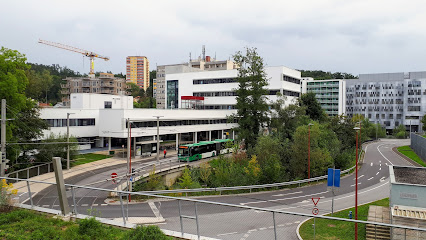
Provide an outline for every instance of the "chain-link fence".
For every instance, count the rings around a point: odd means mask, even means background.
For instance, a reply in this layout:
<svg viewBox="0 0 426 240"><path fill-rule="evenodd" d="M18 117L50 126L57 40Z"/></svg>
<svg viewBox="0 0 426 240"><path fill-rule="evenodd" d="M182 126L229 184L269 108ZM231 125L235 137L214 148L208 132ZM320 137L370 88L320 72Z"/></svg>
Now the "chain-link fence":
<svg viewBox="0 0 426 240"><path fill-rule="evenodd" d="M415 133L411 133L410 136L411 142L410 146L417 155L425 162L426 158L426 138L425 138L422 136Z"/></svg>

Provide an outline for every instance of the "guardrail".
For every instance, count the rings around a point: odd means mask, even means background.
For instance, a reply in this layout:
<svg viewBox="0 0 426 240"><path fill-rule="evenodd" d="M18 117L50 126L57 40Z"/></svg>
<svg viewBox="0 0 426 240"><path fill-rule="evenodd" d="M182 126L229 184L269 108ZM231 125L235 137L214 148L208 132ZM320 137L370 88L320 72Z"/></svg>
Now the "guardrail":
<svg viewBox="0 0 426 240"><path fill-rule="evenodd" d="M117 221L117 226L126 226L128 223L125 213L125 209L123 201L123 196L132 195L160 198L177 201L177 211L175 211L179 218L179 225L173 225L173 220L168 228L178 228L180 227L181 238L188 234L184 232L184 219L188 219L195 220L196 228L191 228L189 231L195 232L200 240L202 230L207 234L218 236L217 233L229 234L222 232L227 231L222 224L224 223L228 226L238 226L243 225L250 228L247 229L257 228L270 231L265 233L264 239L289 239L288 222L294 222L294 218L299 217L298 220L302 220L306 218L314 218L314 221L325 220L373 225L375 227L386 227L392 229L391 235L404 238L413 234L419 239L423 239L426 235L426 229L417 227L358 220L332 217L320 215L316 215L264 208L203 200L159 195L147 193L138 193L126 191L122 191L69 184L65 184L65 187L71 191L71 199L73 204L70 208L73 214L78 215L77 208L76 193L77 189L86 189L94 191L107 192L113 192L119 196L120 202L120 212L122 224ZM31 183L56 185L56 183L23 179L0 177L2 179L17 181L25 181L27 184L30 205L22 203L14 204L19 207L26 206L39 210L43 210L51 213L51 209L35 206L31 192ZM221 212L220 222L209 216L217 212ZM189 203L193 203L193 212L190 204L182 205L182 202ZM90 206L86 204L87 209L93 209L93 202ZM246 221L241 221L241 218L237 218L236 215L246 218ZM133 214L138 210L137 206L133 206ZM193 215L185 215L185 212L192 212ZM199 214L200 210L204 212L204 215ZM258 217L261 212L263 217ZM170 231L180 231L176 229ZM243 212L240 210L249 210ZM248 221L251 219L256 221ZM340 238L344 236L336 236ZM419 238L420 234L423 237ZM115 206L110 205L111 208ZM270 225L270 227L264 227Z"/></svg>

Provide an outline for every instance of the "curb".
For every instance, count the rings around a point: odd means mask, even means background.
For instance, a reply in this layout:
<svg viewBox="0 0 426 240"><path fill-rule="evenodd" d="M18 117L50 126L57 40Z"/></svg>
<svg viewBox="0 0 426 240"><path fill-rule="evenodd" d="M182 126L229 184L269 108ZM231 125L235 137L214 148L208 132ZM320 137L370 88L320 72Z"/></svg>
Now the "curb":
<svg viewBox="0 0 426 240"><path fill-rule="evenodd" d="M403 158L405 160L406 160L415 166L420 167L424 167L422 166L413 160L403 154L396 149L399 147L394 147L392 148L393 152L394 152L399 156Z"/></svg>

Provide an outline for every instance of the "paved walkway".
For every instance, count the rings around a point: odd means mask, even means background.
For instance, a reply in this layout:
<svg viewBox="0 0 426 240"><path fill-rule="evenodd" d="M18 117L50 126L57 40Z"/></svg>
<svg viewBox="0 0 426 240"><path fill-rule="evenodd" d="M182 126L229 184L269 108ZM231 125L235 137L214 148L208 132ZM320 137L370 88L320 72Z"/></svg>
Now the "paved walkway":
<svg viewBox="0 0 426 240"><path fill-rule="evenodd" d="M121 164L127 163L127 158L113 157L105 159L80 165L73 167L69 170L63 170L63 175L65 180L85 172L91 171L116 165ZM30 178L30 180L41 181L56 183L54 172L50 172L41 175ZM34 183L30 183L31 192L39 192L50 186L50 184ZM21 192L28 192L26 181L21 181L14 184L14 188ZM136 157L136 159L132 159L132 162L136 162L143 161L152 160L156 159L156 153L150 157L140 158L142 157ZM167 150L167 157L172 157L177 155L177 151L173 150ZM160 159L163 159L163 155L161 151L160 155ZM95 152L101 154L105 152L103 152Z"/></svg>

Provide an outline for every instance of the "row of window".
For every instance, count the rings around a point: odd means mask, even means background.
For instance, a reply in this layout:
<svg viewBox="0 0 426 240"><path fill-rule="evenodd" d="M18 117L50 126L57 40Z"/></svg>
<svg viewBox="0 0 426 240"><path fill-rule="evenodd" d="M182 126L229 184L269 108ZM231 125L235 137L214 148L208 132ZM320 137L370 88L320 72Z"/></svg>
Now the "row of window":
<svg viewBox="0 0 426 240"><path fill-rule="evenodd" d="M283 76L283 80L289 82L293 83L300 84L301 80L299 79L298 79L284 75Z"/></svg>
<svg viewBox="0 0 426 240"><path fill-rule="evenodd" d="M221 92L195 92L194 91L193 96L204 97L213 97L232 96L237 96L237 93L234 91L225 91ZM286 96L290 96L299 97L300 95L300 93L292 91L287 90L283 90L283 95ZM269 90L268 93L268 95L276 95L281 91L279 90Z"/></svg>
<svg viewBox="0 0 426 240"><path fill-rule="evenodd" d="M163 127L166 126L178 126L193 125L197 125L218 124L224 124L229 123L227 119L213 119L207 120L190 120L170 121L159 121L159 125ZM133 122L132 124L132 128L156 127L157 127L157 121L147 121L145 122ZM237 122L236 120L235 118L235 122ZM126 125L127 127L127 122Z"/></svg>
<svg viewBox="0 0 426 240"><path fill-rule="evenodd" d="M94 126L95 124L95 119L93 118L89 118L85 119L70 119L70 125L68 126ZM66 127L67 125L67 119L46 119L47 123L48 123L49 127Z"/></svg>
<svg viewBox="0 0 426 240"><path fill-rule="evenodd" d="M228 83L232 83L237 82L237 79L235 78L220 78L216 79L209 79L193 80L193 84L211 84Z"/></svg>

